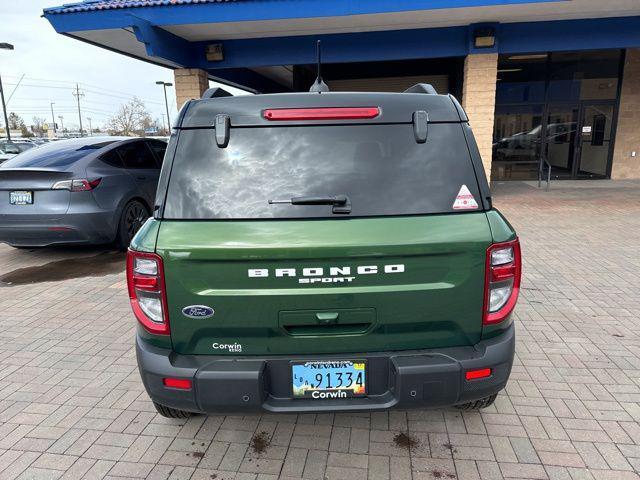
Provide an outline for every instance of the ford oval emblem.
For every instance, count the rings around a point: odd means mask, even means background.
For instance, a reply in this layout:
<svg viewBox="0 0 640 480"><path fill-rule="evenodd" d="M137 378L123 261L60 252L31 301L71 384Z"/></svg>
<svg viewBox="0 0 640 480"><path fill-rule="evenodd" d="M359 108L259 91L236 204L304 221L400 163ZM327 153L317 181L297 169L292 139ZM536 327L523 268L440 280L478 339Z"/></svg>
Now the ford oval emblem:
<svg viewBox="0 0 640 480"><path fill-rule="evenodd" d="M183 315L189 318L198 319L204 319L212 317L215 313L213 308L203 305L193 305L182 308Z"/></svg>

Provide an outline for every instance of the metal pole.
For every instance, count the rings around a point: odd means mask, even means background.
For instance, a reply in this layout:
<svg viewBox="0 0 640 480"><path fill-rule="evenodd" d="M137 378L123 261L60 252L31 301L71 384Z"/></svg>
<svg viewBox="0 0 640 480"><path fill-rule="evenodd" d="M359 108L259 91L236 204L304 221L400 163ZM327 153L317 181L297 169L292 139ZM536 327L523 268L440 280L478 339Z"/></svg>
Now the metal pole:
<svg viewBox="0 0 640 480"><path fill-rule="evenodd" d="M0 78L0 95L3 111L4 112L5 128L7 136L7 140L10 142L11 141L10 130L7 111L2 84L1 75Z"/></svg>
<svg viewBox="0 0 640 480"><path fill-rule="evenodd" d="M166 83L163 83L165 102L166 111L167 117L167 131L169 136L171 134L171 130L169 113L167 96L166 87L167 87Z"/></svg>
<svg viewBox="0 0 640 480"><path fill-rule="evenodd" d="M54 134L55 136L56 132L56 125L54 111L53 107L54 103L55 102L50 102L51 111L52 119L52 126Z"/></svg>
<svg viewBox="0 0 640 480"><path fill-rule="evenodd" d="M83 134L82 122L80 106L80 96L85 94L80 93L78 84L76 84L76 92L72 95L76 96L77 102L78 115L79 119L80 132L80 136L84 135Z"/></svg>

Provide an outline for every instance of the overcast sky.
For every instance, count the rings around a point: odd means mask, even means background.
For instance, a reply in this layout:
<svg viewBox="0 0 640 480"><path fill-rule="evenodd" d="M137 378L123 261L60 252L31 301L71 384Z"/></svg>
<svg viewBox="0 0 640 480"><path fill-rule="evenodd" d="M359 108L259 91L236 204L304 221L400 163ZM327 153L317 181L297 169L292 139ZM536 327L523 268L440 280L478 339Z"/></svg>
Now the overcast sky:
<svg viewBox="0 0 640 480"><path fill-rule="evenodd" d="M88 117L92 118L92 127L102 126L120 105L135 95L143 100L154 119L161 121L165 110L162 86L154 84L158 80L173 82L173 71L118 54L57 34L47 20L41 17L43 8L72 2L68 0L0 0L0 42L7 42L16 46L14 51L0 50L0 70L9 112L15 112L22 117L27 125L31 125L33 116L42 117L51 122L51 101L53 105L55 117L62 115L65 128L74 129L78 127L78 116L75 98L72 94L78 81L82 93L81 104L84 128L88 128ZM172 117L176 115L175 95L172 87L167 92L169 100L169 110Z"/></svg>

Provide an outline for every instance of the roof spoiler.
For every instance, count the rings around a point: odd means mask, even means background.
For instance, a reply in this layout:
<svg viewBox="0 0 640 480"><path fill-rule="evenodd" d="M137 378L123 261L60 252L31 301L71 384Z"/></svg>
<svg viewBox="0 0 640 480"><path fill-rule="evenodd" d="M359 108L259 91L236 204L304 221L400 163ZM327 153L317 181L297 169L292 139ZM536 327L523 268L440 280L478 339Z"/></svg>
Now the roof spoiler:
<svg viewBox="0 0 640 480"><path fill-rule="evenodd" d="M207 89L204 93L203 93L201 98L204 99L224 97L233 96L231 93L219 87L215 87Z"/></svg>
<svg viewBox="0 0 640 480"><path fill-rule="evenodd" d="M431 84L423 83L418 83L407 89L402 93L411 93L430 94L437 95L437 91L435 89Z"/></svg>

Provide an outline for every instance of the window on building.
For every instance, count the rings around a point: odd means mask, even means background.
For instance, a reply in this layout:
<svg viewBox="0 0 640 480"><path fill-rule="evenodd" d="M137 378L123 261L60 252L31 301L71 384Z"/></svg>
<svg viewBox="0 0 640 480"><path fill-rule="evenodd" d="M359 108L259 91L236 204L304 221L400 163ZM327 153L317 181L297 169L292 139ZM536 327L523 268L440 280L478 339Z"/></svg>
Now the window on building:
<svg viewBox="0 0 640 480"><path fill-rule="evenodd" d="M615 100L617 95L621 55L621 50L607 50L595 52L558 52L550 55L549 67L548 101L553 102L581 101L590 100Z"/></svg>
<svg viewBox="0 0 640 480"><path fill-rule="evenodd" d="M545 87L547 71L547 60L548 54L511 55L501 55L499 59L496 98L496 104L542 103L545 101Z"/></svg>
<svg viewBox="0 0 640 480"><path fill-rule="evenodd" d="M605 50L599 51L538 53L499 55L492 165L492 179L536 179L542 157L552 165L552 175L567 178L598 175L605 175L610 157L609 143L612 129L609 115L590 115L591 110L613 112L618 93L622 55L622 50Z"/></svg>
<svg viewBox="0 0 640 480"><path fill-rule="evenodd" d="M494 138L493 149L492 178L503 179L528 179L536 175L541 145L541 130L543 110L543 105L511 105L497 106L494 123Z"/></svg>

